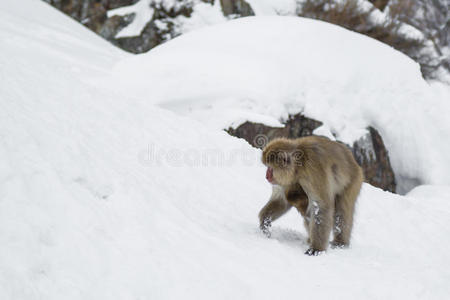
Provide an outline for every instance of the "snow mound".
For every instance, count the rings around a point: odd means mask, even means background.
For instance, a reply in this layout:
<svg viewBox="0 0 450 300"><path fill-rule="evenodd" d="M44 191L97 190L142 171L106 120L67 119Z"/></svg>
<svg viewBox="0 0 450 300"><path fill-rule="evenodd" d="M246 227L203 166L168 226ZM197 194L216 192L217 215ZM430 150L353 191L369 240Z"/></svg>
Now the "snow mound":
<svg viewBox="0 0 450 300"><path fill-rule="evenodd" d="M219 129L236 126L247 120L269 124L277 124L290 113L302 112L308 116L320 120L341 141L351 143L360 137L370 124L379 130L390 153L391 161L399 180L400 188L412 180L433 184L450 184L450 174L446 169L450 162L450 145L440 137L450 135L450 123L445 116L450 110L450 94L446 86L444 94L423 81L418 65L406 56L384 44L367 37L324 22L296 17L247 17L188 33L154 49L148 53L131 57L119 63L115 69L114 81L119 90L135 97L146 98L151 102Z"/></svg>
<svg viewBox="0 0 450 300"><path fill-rule="evenodd" d="M113 63L129 57L42 2L31 0L0 2L0 62L3 74L0 92L0 299L226 299L298 299L299 287L305 296L317 299L344 298L424 298L445 299L449 293L450 268L449 237L445 229L450 226L449 188L432 186L417 188L406 197L390 194L365 185L359 200L352 248L347 250L330 250L319 258L302 255L307 247L305 233L298 215L293 211L273 227L273 239L266 239L257 229L257 212L270 195L270 186L264 182L264 170L259 161L260 152L249 147L246 143L212 127L161 108L152 103L152 93L139 97L127 97L97 83L111 76ZM173 73L172 77L183 77L190 74Z"/></svg>

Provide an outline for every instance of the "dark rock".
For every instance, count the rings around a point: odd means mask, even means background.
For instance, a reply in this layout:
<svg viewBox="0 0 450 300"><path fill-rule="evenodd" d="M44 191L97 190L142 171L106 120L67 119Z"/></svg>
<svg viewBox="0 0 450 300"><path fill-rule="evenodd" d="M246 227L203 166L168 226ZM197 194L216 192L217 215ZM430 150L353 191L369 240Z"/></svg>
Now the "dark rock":
<svg viewBox="0 0 450 300"><path fill-rule="evenodd" d="M120 7L132 5L138 2L140 0L107 0L109 1L104 1L106 5L106 9L108 10L118 8Z"/></svg>
<svg viewBox="0 0 450 300"><path fill-rule="evenodd" d="M247 16L254 16L255 14L253 10L249 4L246 1L242 0L220 0L220 2L224 16L229 16L243 17Z"/></svg>
<svg viewBox="0 0 450 300"><path fill-rule="evenodd" d="M396 192L396 185L395 176L390 163L388 153L382 139L377 130L372 127L368 127L368 133L357 141L351 146L347 145L352 151L356 160L363 169L365 177L365 181L384 190L392 192ZM301 114L297 114L289 117L284 123L285 126L281 128L267 126L259 123L246 122L234 129L229 127L226 131L231 135L244 139L253 146L258 148L262 148L271 140L278 137L297 138L311 135L314 130L323 124L319 121L308 118Z"/></svg>
<svg viewBox="0 0 450 300"><path fill-rule="evenodd" d="M369 0L373 5L373 6L382 11L384 10L387 5L389 1L390 0Z"/></svg>
<svg viewBox="0 0 450 300"><path fill-rule="evenodd" d="M103 24L107 18L107 6L108 0L86 0L82 1L76 0L43 0L75 19L95 32L99 32Z"/></svg>
<svg viewBox="0 0 450 300"><path fill-rule="evenodd" d="M163 32L167 30L162 30L153 22L149 22L145 27L142 32L140 36L120 38L111 40L112 43L129 52L138 54L139 53L143 53L162 43L167 40L164 36Z"/></svg>
<svg viewBox="0 0 450 300"><path fill-rule="evenodd" d="M132 22L135 16L135 14L134 13L122 16L115 15L107 19L103 25L98 33L100 35L106 39L110 41L113 41L115 36L120 30L124 28Z"/></svg>
<svg viewBox="0 0 450 300"><path fill-rule="evenodd" d="M390 163L388 152L378 131L372 127L368 127L369 132L353 144L352 151L356 160L363 168L365 177L365 181L375 186L391 192L396 192L396 183L395 176Z"/></svg>
<svg viewBox="0 0 450 300"><path fill-rule="evenodd" d="M279 137L295 138L312 135L313 130L323 125L321 122L308 118L298 113L297 115L289 116L288 120L284 122L285 126L281 128L268 126L258 123L246 122L235 129L230 128L226 131L231 135L241 138L243 138L253 146L259 148L263 148L266 142Z"/></svg>
<svg viewBox="0 0 450 300"><path fill-rule="evenodd" d="M70 16L101 36L110 41L112 41L117 33L133 21L134 15L132 14L124 16L114 16L110 18L107 17L107 11L119 7L131 5L137 2L139 0L43 0Z"/></svg>

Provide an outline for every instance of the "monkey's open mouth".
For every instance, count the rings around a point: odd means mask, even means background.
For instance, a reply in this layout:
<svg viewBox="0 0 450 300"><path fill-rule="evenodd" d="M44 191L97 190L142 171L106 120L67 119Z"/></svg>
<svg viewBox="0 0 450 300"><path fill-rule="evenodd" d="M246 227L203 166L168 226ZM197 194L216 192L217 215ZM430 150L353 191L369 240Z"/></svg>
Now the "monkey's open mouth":
<svg viewBox="0 0 450 300"><path fill-rule="evenodd" d="M273 169L270 167L268 167L266 173L266 178L268 182L273 183Z"/></svg>

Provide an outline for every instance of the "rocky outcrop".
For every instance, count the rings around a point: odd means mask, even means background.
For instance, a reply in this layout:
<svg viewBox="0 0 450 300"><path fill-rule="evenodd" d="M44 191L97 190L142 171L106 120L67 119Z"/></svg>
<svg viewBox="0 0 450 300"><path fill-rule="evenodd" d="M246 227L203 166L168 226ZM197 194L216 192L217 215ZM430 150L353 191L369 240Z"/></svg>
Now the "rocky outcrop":
<svg viewBox="0 0 450 300"><path fill-rule="evenodd" d="M177 29L174 20L179 16L190 17L193 10L194 0L173 0L172 2L162 1L153 1L149 3L153 11L153 15L143 29L139 36L116 38L117 34L134 20L136 14L116 15L108 18L107 14L108 10L133 5L140 0L43 0L45 1L78 21L117 46L129 52L136 53L141 53L146 52L156 46L181 34ZM220 2L223 14L227 17L234 18L254 15L252 8L245 0L216 0ZM201 0L204 2L213 5L215 0Z"/></svg>
<svg viewBox="0 0 450 300"><path fill-rule="evenodd" d="M227 132L231 135L244 139L250 143L253 147L262 148L269 141L275 138L281 137L294 138L312 135L313 130L323 125L321 122L308 118L298 113L297 115L289 116L288 120L284 122L285 126L281 128L268 126L259 123L245 122L235 129L231 128L227 129Z"/></svg>
<svg viewBox="0 0 450 300"><path fill-rule="evenodd" d="M115 42L115 37L118 32L122 29L124 28L132 22L135 16L134 14L129 14L124 16L120 16L116 15L106 19L106 20L100 28L98 32L99 35L110 41Z"/></svg>
<svg viewBox="0 0 450 300"><path fill-rule="evenodd" d="M156 46L181 34L175 30L174 18L181 16L189 17L192 13L192 3L188 1L184 1L182 5L175 5L171 7L168 7L160 3L155 2L150 5L153 10L153 17L144 28L139 36L114 39L115 38L110 39L112 43L127 51L134 53L144 53Z"/></svg>
<svg viewBox="0 0 450 300"><path fill-rule="evenodd" d="M391 192L396 192L396 179L390 163L388 152L378 131L372 127L368 127L368 133L353 144L352 151L357 162L360 164L364 171L365 177L365 181L375 186Z"/></svg>
<svg viewBox="0 0 450 300"><path fill-rule="evenodd" d="M251 16L256 15L251 7L246 1L242 0L220 0L220 2L224 16L235 16L240 17Z"/></svg>
<svg viewBox="0 0 450 300"><path fill-rule="evenodd" d="M368 133L363 136L352 145L347 145L352 151L356 160L363 169L365 177L365 181L384 190L392 192L396 192L396 185L395 176L389 160L388 152L378 131L372 127L368 127ZM262 148L271 140L278 137L295 138L312 135L313 131L323 124L319 121L309 118L301 114L297 114L289 117L284 123L285 126L281 128L267 126L259 123L246 122L236 128L230 128L226 131L231 135L244 139L253 146L258 148Z"/></svg>
<svg viewBox="0 0 450 300"><path fill-rule="evenodd" d="M389 0L369 0L369 2L371 2L373 6L382 11L385 9L389 2Z"/></svg>
<svg viewBox="0 0 450 300"><path fill-rule="evenodd" d="M134 53L143 53L160 44L178 35L174 29L173 19L181 15L189 17L192 12L192 1L188 0L175 0L172 6L168 6L159 1L151 2L150 6L153 10L153 17L148 22L139 36L122 38L115 39L118 32L132 22L135 16L133 13L121 16L117 15L108 18L107 11L113 9L134 4L140 0L43 0L45 1L78 21L122 49Z"/></svg>
<svg viewBox="0 0 450 300"><path fill-rule="evenodd" d="M140 0L43 0L70 16L100 35L109 40L113 38L121 29L130 24L133 19L133 16L115 17L108 19L107 14L108 10L133 4Z"/></svg>

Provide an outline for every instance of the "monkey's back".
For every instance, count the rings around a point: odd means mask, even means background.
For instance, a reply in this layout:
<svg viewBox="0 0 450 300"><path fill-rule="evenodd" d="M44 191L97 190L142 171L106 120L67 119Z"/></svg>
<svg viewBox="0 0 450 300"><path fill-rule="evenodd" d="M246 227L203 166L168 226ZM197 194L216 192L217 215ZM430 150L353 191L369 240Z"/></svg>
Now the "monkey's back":
<svg viewBox="0 0 450 300"><path fill-rule="evenodd" d="M299 138L294 140L297 149L303 152L305 164L307 164L315 169L319 168L324 170L324 175L333 176L334 181L340 181L346 185L353 181L358 180L362 181L363 175L362 170L356 161L350 149L345 144L331 140L325 137L317 136L310 136Z"/></svg>

